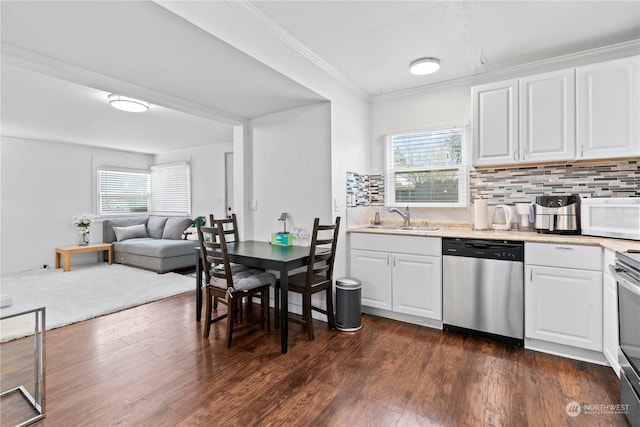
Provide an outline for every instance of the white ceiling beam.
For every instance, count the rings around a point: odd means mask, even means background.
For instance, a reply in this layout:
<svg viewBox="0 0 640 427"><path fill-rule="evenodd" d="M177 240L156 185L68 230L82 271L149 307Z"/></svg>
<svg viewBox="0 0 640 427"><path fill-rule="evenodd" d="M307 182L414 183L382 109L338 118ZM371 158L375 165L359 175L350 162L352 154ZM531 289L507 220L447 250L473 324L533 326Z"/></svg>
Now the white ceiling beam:
<svg viewBox="0 0 640 427"><path fill-rule="evenodd" d="M228 112L216 109L178 97L115 78L60 61L56 59L23 49L2 41L1 46L2 60L10 65L47 75L108 92L121 94L146 101L156 105L204 118L231 125L236 125L246 122L247 118L235 115Z"/></svg>

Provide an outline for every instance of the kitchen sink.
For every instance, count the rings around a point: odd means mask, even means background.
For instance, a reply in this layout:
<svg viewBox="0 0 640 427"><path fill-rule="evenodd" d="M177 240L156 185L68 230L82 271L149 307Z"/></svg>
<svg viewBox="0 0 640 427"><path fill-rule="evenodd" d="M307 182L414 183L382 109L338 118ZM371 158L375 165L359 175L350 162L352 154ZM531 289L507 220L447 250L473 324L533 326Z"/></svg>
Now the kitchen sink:
<svg viewBox="0 0 640 427"><path fill-rule="evenodd" d="M364 228L373 229L391 230L410 231L419 231L432 232L436 232L440 231L444 229L444 227L418 226L401 226L395 225L391 226L387 225L369 225Z"/></svg>

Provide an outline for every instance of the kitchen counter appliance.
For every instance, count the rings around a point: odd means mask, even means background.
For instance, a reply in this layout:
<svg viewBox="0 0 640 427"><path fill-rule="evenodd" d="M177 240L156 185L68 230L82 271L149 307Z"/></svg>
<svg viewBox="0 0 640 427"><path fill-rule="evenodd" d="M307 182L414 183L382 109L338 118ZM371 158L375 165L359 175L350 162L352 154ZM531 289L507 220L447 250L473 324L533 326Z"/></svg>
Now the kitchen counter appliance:
<svg viewBox="0 0 640 427"><path fill-rule="evenodd" d="M534 227L537 232L543 233L566 234L580 234L580 197L575 194L570 196L540 196L536 197L535 206L535 216Z"/></svg>
<svg viewBox="0 0 640 427"><path fill-rule="evenodd" d="M524 243L511 241L490 241L466 239L442 238L443 266L443 330L483 336L521 346L524 339Z"/></svg>
<svg viewBox="0 0 640 427"><path fill-rule="evenodd" d="M640 427L640 295L640 253L617 252L614 265L609 266L611 272L617 282L619 335L620 392L621 405L625 405L626 416L632 427Z"/></svg>
<svg viewBox="0 0 640 427"><path fill-rule="evenodd" d="M627 239L640 240L640 197L629 197L627 198L588 198L582 199L581 208L581 218L582 234L587 235Z"/></svg>

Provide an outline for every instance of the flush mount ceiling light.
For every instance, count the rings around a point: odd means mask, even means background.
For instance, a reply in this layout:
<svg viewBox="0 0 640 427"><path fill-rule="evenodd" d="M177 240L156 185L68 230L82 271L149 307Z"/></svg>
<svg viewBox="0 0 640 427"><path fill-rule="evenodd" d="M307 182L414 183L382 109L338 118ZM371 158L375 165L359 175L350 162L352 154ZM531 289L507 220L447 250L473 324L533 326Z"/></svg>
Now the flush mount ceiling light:
<svg viewBox="0 0 640 427"><path fill-rule="evenodd" d="M149 103L132 98L116 94L110 94L108 97L108 101L111 106L117 109L128 112L144 112L149 110Z"/></svg>
<svg viewBox="0 0 640 427"><path fill-rule="evenodd" d="M412 74L417 75L425 75L430 74L436 71L440 68L440 60L436 58L428 57L414 60L410 65L409 69Z"/></svg>

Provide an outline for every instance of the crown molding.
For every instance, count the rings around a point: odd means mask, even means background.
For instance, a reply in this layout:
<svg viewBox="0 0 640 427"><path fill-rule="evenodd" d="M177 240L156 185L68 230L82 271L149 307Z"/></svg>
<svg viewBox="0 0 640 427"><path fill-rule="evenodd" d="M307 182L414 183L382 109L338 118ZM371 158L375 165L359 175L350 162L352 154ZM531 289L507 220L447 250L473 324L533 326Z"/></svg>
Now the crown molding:
<svg viewBox="0 0 640 427"><path fill-rule="evenodd" d="M371 95L332 66L326 61L306 46L289 32L254 5L248 1L226 0L227 4L235 8L245 16L253 21L276 38L292 49L301 56L322 70L331 77L340 83L358 96L367 101L371 100Z"/></svg>
<svg viewBox="0 0 640 427"><path fill-rule="evenodd" d="M455 87L481 84L556 70L632 56L640 55L640 39L637 39L612 45L569 54L520 65L459 78L417 87L383 93L371 97L371 103L384 101L402 97L416 95Z"/></svg>

